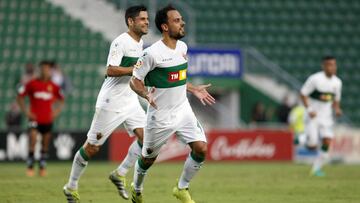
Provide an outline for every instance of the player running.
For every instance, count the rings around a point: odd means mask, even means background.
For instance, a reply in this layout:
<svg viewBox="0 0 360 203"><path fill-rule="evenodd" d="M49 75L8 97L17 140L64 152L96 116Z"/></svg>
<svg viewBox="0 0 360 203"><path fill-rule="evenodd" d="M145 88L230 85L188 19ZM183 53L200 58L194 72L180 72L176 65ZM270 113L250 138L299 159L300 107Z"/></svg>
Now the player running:
<svg viewBox="0 0 360 203"><path fill-rule="evenodd" d="M190 181L199 170L205 159L207 148L207 142L203 129L194 114L187 98L186 91L193 93L204 104L215 104L215 99L205 89L211 85L195 86L186 82L187 78L186 74L187 68L187 45L180 40L185 34L183 18L175 8L170 5L159 10L156 14L155 22L157 27L162 34L163 38L152 45L144 51L144 56L139 59L137 66L134 70L130 85L135 92L149 102L147 114L147 122L144 132L144 137L142 155L135 164L134 177L134 181L131 186L133 203L143 203L142 196L143 184L146 173L153 163L158 155L161 148L171 136L175 133L178 139L189 145L192 150L185 162L184 168L180 178L177 184L173 189L173 195L184 203L194 203L188 191ZM152 87L149 91L144 86Z"/></svg>
<svg viewBox="0 0 360 203"><path fill-rule="evenodd" d="M112 182L116 186L121 197L128 200L128 195L125 189L126 183L125 176L128 171L135 163L141 152L143 133L143 128L146 120L145 113L140 104L137 96L130 88L128 84L132 73L134 64L143 53L143 41L141 37L148 33L148 29L149 25L147 9L143 6L133 6L126 9L125 18L128 28L128 32L124 33L119 36L112 42L109 53L107 63L107 75L99 93L96 104L96 108L92 123L87 135L88 139L75 155L68 183L64 186L63 190L68 202L79 202L80 198L78 192L78 182L87 165L90 158L97 154L100 148L111 133L123 122L130 136L136 135L137 139L131 145L126 157L116 170L110 173L109 178Z"/></svg>
<svg viewBox="0 0 360 203"><path fill-rule="evenodd" d="M46 176L46 160L48 156L49 145L51 140L51 133L54 119L58 117L63 107L64 102L64 98L59 86L51 81L51 63L47 61L43 61L39 63L40 71L40 77L33 79L23 86L19 88L19 92L17 97L17 101L21 110L25 113L29 120L29 135L30 139L29 146L29 152L27 162L27 176L31 177L35 175L33 167L35 162L34 153L38 133L40 133L42 137L41 142L41 154L39 162L39 176ZM25 96L28 96L30 100L30 108L27 108L25 104ZM53 110L53 105L56 108Z"/></svg>
<svg viewBox="0 0 360 203"><path fill-rule="evenodd" d="M341 96L342 82L336 75L337 66L335 57L328 56L323 58L322 63L323 71L311 75L306 81L301 90L301 98L308 114L308 118L306 125L307 144L309 149L316 150L317 148L319 139L322 138L322 144L321 149L313 164L311 171L311 175L318 176L323 176L325 175L322 170L322 166L326 163L329 157L328 151L332 139L334 135L333 129L334 121L332 113L332 107L334 108L336 116L342 116L342 111L340 107L340 100Z"/></svg>

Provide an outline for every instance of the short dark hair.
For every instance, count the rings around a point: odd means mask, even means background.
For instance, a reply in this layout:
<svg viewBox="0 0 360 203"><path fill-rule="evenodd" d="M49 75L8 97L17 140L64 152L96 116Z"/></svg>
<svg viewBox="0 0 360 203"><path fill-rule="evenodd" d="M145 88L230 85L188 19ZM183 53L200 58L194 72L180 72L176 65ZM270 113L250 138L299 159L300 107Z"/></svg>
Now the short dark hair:
<svg viewBox="0 0 360 203"><path fill-rule="evenodd" d="M167 13L172 10L178 10L170 4L167 5L167 6L157 11L155 19L155 22L156 26L161 33L163 32L162 27L161 29L161 25L168 22L168 18Z"/></svg>
<svg viewBox="0 0 360 203"><path fill-rule="evenodd" d="M332 60L337 59L333 56L329 55L322 57L322 62L329 60Z"/></svg>
<svg viewBox="0 0 360 203"><path fill-rule="evenodd" d="M40 68L44 66L44 65L48 65L48 66L52 67L53 63L52 61L47 60L43 60L39 62L39 66Z"/></svg>
<svg viewBox="0 0 360 203"><path fill-rule="evenodd" d="M137 6L132 6L128 8L127 9L125 13L125 21L127 26L129 26L128 22L128 18L136 19L134 18L140 15L138 14L142 11L147 11L147 8L143 5L135 5Z"/></svg>

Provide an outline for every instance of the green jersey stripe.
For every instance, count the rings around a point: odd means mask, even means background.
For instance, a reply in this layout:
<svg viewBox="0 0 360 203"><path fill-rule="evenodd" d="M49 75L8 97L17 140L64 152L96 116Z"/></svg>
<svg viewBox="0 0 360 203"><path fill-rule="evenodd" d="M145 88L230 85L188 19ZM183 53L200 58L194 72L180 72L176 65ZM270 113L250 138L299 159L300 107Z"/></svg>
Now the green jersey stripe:
<svg viewBox="0 0 360 203"><path fill-rule="evenodd" d="M136 64L139 57L133 57L123 56L122 60L120 64L120 66L124 67L128 67L132 66Z"/></svg>
<svg viewBox="0 0 360 203"><path fill-rule="evenodd" d="M334 95L335 97L334 93L328 92L321 92L317 90L314 90L310 95L311 98L321 101L326 102L333 101L334 99Z"/></svg>
<svg viewBox="0 0 360 203"><path fill-rule="evenodd" d="M149 72L145 78L145 85L148 86L159 88L170 88L179 86L187 84L186 83L186 78L187 63L185 63L177 66L167 67L163 68L157 67L153 70Z"/></svg>

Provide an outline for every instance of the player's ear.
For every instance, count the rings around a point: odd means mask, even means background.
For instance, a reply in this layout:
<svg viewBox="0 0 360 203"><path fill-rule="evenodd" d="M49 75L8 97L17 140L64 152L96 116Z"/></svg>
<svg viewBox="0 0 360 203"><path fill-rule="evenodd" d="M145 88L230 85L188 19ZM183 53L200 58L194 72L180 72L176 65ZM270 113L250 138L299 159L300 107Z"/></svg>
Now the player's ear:
<svg viewBox="0 0 360 203"><path fill-rule="evenodd" d="M128 22L129 27L132 26L133 26L134 22L134 18L133 20L130 16L127 20Z"/></svg>
<svg viewBox="0 0 360 203"><path fill-rule="evenodd" d="M161 27L163 31L164 32L168 32L168 25L164 23L162 25L161 23Z"/></svg>

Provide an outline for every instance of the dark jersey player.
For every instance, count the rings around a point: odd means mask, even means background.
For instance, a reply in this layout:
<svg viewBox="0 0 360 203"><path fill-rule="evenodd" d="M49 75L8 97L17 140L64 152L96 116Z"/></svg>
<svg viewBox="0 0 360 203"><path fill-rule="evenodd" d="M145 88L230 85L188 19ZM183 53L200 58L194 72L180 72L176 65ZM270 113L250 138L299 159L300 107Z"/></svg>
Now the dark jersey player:
<svg viewBox="0 0 360 203"><path fill-rule="evenodd" d="M64 98L59 87L51 81L51 63L47 61L43 61L39 63L40 73L38 77L30 81L23 86L19 88L17 99L17 101L22 111L27 117L29 121L29 136L30 140L29 145L29 151L27 163L27 176L34 176L34 171L33 167L35 162L34 153L38 133L40 133L42 138L41 141L41 153L39 163L39 176L46 176L46 160L51 136L51 132L54 120L61 112L64 102ZM29 107L25 103L25 96L29 97Z"/></svg>

